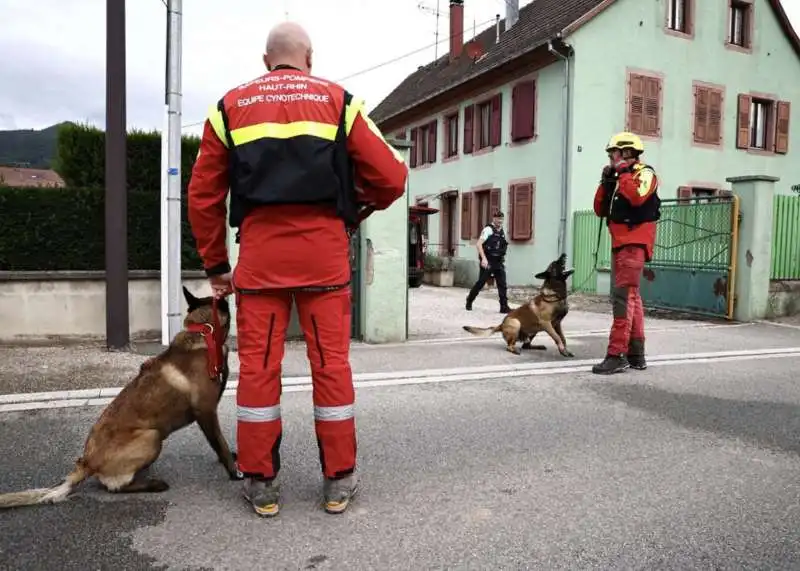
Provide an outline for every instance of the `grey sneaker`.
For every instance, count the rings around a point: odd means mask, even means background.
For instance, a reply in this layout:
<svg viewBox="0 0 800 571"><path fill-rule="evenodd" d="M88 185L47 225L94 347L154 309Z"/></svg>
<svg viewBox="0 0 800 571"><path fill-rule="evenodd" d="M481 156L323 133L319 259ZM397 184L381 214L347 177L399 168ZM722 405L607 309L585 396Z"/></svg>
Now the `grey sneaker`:
<svg viewBox="0 0 800 571"><path fill-rule="evenodd" d="M280 507L279 502L279 485L275 479L267 480L260 480L249 478L245 481L243 490L245 499L250 502L256 514L262 517L273 517L278 515Z"/></svg>
<svg viewBox="0 0 800 571"><path fill-rule="evenodd" d="M359 487L358 477L353 473L343 478L335 480L325 478L323 486L324 504L325 511L330 514L339 514L344 512L348 507L350 502L357 492Z"/></svg>

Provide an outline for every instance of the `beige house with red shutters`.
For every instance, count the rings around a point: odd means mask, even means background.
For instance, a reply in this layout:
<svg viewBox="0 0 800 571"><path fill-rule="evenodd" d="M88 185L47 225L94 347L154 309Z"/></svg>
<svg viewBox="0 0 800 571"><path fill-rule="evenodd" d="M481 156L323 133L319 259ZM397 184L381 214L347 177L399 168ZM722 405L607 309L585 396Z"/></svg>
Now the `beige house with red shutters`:
<svg viewBox="0 0 800 571"><path fill-rule="evenodd" d="M464 1L450 1L450 46L447 54L413 72L370 112L383 133L412 140L410 185L412 200L441 210L428 223L428 249L455 258L457 283L468 284L478 273L475 240L496 206L506 213L506 230L510 243L507 261L509 284L531 284L533 274L562 252L572 253L571 228L574 211L590 208L599 173L605 161L604 144L613 133L629 129L641 135L647 148L643 158L659 172L663 199L728 191L726 177L745 174L766 174L780 177L777 192L788 194L800 181L800 160L791 156L800 136L800 121L793 120L800 96L800 41L778 0L539 0L519 6L514 0L506 0L506 17L473 38L465 38L463 17Z"/></svg>

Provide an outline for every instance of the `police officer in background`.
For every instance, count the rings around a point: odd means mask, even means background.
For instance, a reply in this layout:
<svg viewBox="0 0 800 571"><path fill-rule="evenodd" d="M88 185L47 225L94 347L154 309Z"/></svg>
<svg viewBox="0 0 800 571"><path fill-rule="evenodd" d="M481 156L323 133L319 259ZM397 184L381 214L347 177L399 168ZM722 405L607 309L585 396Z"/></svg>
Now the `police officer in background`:
<svg viewBox="0 0 800 571"><path fill-rule="evenodd" d="M466 309L471 311L473 302L482 288L486 283L490 276L494 277L497 285L500 307L500 313L508 313L510 310L507 303L507 286L505 266L505 256L508 244L503 229L504 214L501 210L493 213L492 222L484 227L477 242L477 247L480 263L480 270L478 279L470 290L466 300Z"/></svg>
<svg viewBox="0 0 800 571"><path fill-rule="evenodd" d="M246 478L244 493L257 515L269 517L278 515L281 431L281 366L292 304L296 303L311 368L315 428L323 479L324 509L330 513L343 513L357 489L354 390L349 356L351 312L350 266L348 229L357 225L360 205L376 210L385 209L404 194L408 170L400 154L387 143L364 109L364 104L336 83L311 75L312 51L310 38L299 25L285 21L271 30L263 59L268 72L227 92L209 113L188 190L188 218L213 291L218 297L234 291L237 305L237 336L240 371L237 398L238 465ZM226 244L226 199L230 187L230 225L240 229L236 239L240 244L238 263L232 276Z"/></svg>

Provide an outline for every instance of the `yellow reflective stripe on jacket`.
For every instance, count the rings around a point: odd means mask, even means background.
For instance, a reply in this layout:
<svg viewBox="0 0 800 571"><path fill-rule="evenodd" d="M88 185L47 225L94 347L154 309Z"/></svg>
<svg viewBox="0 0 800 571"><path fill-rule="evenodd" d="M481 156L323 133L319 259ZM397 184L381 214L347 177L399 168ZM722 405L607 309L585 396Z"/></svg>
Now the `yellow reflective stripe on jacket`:
<svg viewBox="0 0 800 571"><path fill-rule="evenodd" d="M334 141L338 125L311 121L300 121L289 123L261 123L232 130L231 137L235 145L240 145L263 138L285 139L303 135L308 135L332 141ZM227 147L228 145L221 113L215 104L208 111L208 119L214 131L222 143ZM345 110L345 126L346 134L349 135L358 113L363 109L364 101L354 98Z"/></svg>
<svg viewBox="0 0 800 571"><path fill-rule="evenodd" d="M209 108L208 116L208 120L215 133L221 142L227 147L228 143L225 134L224 124L221 112L218 110L216 103Z"/></svg>
<svg viewBox="0 0 800 571"><path fill-rule="evenodd" d="M286 139L304 135L308 135L327 140L334 141L338 125L309 121L300 121L289 123L262 123L231 130L231 136L234 144L238 146L263 138Z"/></svg>
<svg viewBox="0 0 800 571"><path fill-rule="evenodd" d="M403 157L401 153L393 146L386 141L382 133L370 118L366 115L362 113L362 117L365 122L370 130L377 137L390 149L394 157L398 162L403 163L405 162Z"/></svg>

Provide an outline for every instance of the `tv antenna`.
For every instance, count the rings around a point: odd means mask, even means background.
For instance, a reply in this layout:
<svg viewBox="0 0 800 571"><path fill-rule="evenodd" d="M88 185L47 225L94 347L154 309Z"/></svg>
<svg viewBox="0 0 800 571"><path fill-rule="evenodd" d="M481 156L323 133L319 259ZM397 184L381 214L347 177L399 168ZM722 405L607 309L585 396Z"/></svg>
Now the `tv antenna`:
<svg viewBox="0 0 800 571"><path fill-rule="evenodd" d="M439 35L439 19L443 14L439 11L440 4L440 0L436 0L436 8L432 8L426 5L422 2L419 2L417 8L422 11L429 13L436 16L435 39L435 58L433 59L438 59Z"/></svg>

